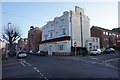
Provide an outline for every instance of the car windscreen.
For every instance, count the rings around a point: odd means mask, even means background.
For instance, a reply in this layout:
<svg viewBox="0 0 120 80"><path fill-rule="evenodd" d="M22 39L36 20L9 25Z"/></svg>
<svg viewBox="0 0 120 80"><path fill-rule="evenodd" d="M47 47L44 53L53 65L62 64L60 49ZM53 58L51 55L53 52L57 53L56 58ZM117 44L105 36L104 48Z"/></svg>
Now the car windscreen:
<svg viewBox="0 0 120 80"><path fill-rule="evenodd" d="M20 52L17 54L26 54L26 52Z"/></svg>
<svg viewBox="0 0 120 80"><path fill-rule="evenodd" d="M97 49L93 49L92 51L97 51Z"/></svg>

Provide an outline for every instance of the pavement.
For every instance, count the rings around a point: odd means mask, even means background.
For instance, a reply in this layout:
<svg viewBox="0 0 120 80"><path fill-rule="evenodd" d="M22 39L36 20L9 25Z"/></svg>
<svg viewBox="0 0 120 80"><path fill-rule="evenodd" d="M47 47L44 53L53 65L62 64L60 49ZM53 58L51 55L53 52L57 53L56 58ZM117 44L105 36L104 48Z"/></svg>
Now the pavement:
<svg viewBox="0 0 120 80"><path fill-rule="evenodd" d="M27 58L19 59L15 58L11 58L7 60L4 60L2 64L3 71L1 72L3 73L2 77L5 78L35 78L41 79L48 80L52 78L56 79L57 78L66 79L73 78L71 79L82 78L100 78L107 79L105 78L114 79L112 78L118 79L119 74L118 73L120 69L119 69L120 67L116 65L117 61L119 60L119 56L118 53L114 53L116 54L106 54L95 56L87 56L83 57L79 56L42 56L32 55L28 55ZM109 63L111 64L108 64Z"/></svg>

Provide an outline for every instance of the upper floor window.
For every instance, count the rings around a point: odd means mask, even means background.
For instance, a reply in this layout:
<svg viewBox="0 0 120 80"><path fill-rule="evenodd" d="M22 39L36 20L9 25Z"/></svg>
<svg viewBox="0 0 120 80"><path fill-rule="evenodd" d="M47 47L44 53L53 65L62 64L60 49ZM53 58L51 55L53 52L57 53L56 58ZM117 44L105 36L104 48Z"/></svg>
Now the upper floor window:
<svg viewBox="0 0 120 80"><path fill-rule="evenodd" d="M89 43L89 46L92 46L92 43Z"/></svg>
<svg viewBox="0 0 120 80"><path fill-rule="evenodd" d="M55 23L58 24L58 22Z"/></svg>
<svg viewBox="0 0 120 80"><path fill-rule="evenodd" d="M62 19L61 22L61 24L64 24L64 19Z"/></svg>
<svg viewBox="0 0 120 80"><path fill-rule="evenodd" d="M60 30L60 34L63 35L67 34L66 28L61 28Z"/></svg>
<svg viewBox="0 0 120 80"><path fill-rule="evenodd" d="M60 20L63 21L64 21L64 19Z"/></svg>
<svg viewBox="0 0 120 80"><path fill-rule="evenodd" d="M51 39L54 35L53 31L50 31L49 36Z"/></svg>
<svg viewBox="0 0 120 80"><path fill-rule="evenodd" d="M96 37L96 42L98 42L98 39Z"/></svg>
<svg viewBox="0 0 120 80"><path fill-rule="evenodd" d="M47 40L48 36L49 35L45 35L45 40Z"/></svg>
<svg viewBox="0 0 120 80"><path fill-rule="evenodd" d="M107 32L103 32L104 36L106 33Z"/></svg>
<svg viewBox="0 0 120 80"><path fill-rule="evenodd" d="M98 46L95 47L98 49Z"/></svg>
<svg viewBox="0 0 120 80"><path fill-rule="evenodd" d="M71 16L70 18L70 23L71 21Z"/></svg>
<svg viewBox="0 0 120 80"><path fill-rule="evenodd" d="M117 36L118 38L118 35Z"/></svg>
<svg viewBox="0 0 120 80"><path fill-rule="evenodd" d="M53 24L50 25L53 26Z"/></svg>
<svg viewBox="0 0 120 80"><path fill-rule="evenodd" d="M109 36L111 36L111 33L109 33Z"/></svg>
<svg viewBox="0 0 120 80"><path fill-rule="evenodd" d="M93 42L95 42L95 39L93 37Z"/></svg>
<svg viewBox="0 0 120 80"><path fill-rule="evenodd" d="M106 32L106 35L108 35L108 32Z"/></svg>

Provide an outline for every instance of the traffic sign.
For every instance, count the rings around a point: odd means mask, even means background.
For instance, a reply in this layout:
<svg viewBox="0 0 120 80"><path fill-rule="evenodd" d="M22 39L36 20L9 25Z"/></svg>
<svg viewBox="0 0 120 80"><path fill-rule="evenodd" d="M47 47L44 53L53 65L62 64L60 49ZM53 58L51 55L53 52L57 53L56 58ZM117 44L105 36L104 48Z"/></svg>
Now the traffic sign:
<svg viewBox="0 0 120 80"><path fill-rule="evenodd" d="M77 43L75 41L74 44L75 48L77 45Z"/></svg>

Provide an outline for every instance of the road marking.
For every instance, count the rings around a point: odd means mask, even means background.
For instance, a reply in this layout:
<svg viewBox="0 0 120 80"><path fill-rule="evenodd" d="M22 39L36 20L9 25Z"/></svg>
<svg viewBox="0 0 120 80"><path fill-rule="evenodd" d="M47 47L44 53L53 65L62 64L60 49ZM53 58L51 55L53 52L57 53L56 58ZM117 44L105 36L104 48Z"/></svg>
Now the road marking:
<svg viewBox="0 0 120 80"><path fill-rule="evenodd" d="M36 70L35 66L34 69Z"/></svg>
<svg viewBox="0 0 120 80"><path fill-rule="evenodd" d="M38 69L37 72L40 72Z"/></svg>
<svg viewBox="0 0 120 80"><path fill-rule="evenodd" d="M120 68L112 65L110 65L110 62L115 60L119 60L120 58L116 58L112 59L104 61L103 62L105 65L113 68L120 69Z"/></svg>
<svg viewBox="0 0 120 80"><path fill-rule="evenodd" d="M49 80L39 71L36 67L32 67L38 72L40 72L38 73L42 76L39 78L43 78L42 77L46 80Z"/></svg>
<svg viewBox="0 0 120 80"><path fill-rule="evenodd" d="M23 62L30 66L32 65L24 60Z"/></svg>
<svg viewBox="0 0 120 80"><path fill-rule="evenodd" d="M4 64L2 65L4 66L12 65L15 64L19 64L19 62L14 63Z"/></svg>
<svg viewBox="0 0 120 80"><path fill-rule="evenodd" d="M26 66L23 62L19 62L25 67Z"/></svg>
<svg viewBox="0 0 120 80"><path fill-rule="evenodd" d="M93 59L99 59L97 58L90 58Z"/></svg>

